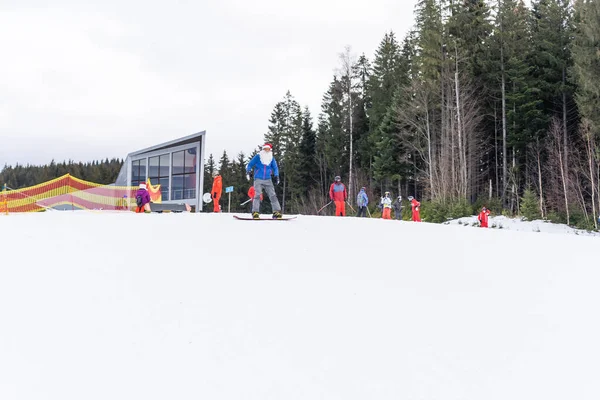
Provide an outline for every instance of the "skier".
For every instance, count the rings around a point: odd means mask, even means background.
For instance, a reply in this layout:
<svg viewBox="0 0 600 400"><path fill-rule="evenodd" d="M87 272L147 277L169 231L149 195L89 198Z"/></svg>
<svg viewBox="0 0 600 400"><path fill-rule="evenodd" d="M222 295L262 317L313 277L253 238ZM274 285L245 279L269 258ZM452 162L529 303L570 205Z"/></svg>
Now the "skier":
<svg viewBox="0 0 600 400"><path fill-rule="evenodd" d="M146 187L146 183L141 182L135 196L137 206L135 212L138 213L143 213L141 212L149 213L151 212L150 205L150 196L148 192Z"/></svg>
<svg viewBox="0 0 600 400"><path fill-rule="evenodd" d="M250 180L250 174L254 168L254 187L255 193L253 198L252 213L253 219L260 219L259 213L261 200L260 197L264 188L269 198L273 210L272 219L281 219L282 217L280 205L276 195L271 175L274 175L276 184L280 184L279 173L277 163L272 153L272 145L266 142L259 153L252 158L246 169L247 175L247 179Z"/></svg>
<svg viewBox="0 0 600 400"><path fill-rule="evenodd" d="M391 219L391 212L392 202L390 196L390 192L386 191L384 195L385 196L381 198L382 218L385 219Z"/></svg>
<svg viewBox="0 0 600 400"><path fill-rule="evenodd" d="M420 215L420 202L419 202L412 196L408 196L408 199L411 204L412 210L412 221L417 222L421 222Z"/></svg>
<svg viewBox="0 0 600 400"><path fill-rule="evenodd" d="M399 195L392 205L395 215L395 219L400 220L402 220L402 197L403 196Z"/></svg>
<svg viewBox="0 0 600 400"><path fill-rule="evenodd" d="M362 187L357 197L358 214L356 215L359 217L366 217L366 212L368 204L368 197L365 191L365 187Z"/></svg>
<svg viewBox="0 0 600 400"><path fill-rule="evenodd" d="M250 186L250 187L247 193L249 198L252 199L255 197L255 191L254 186ZM263 199L263 195L261 192L260 197L260 198L261 203Z"/></svg>
<svg viewBox="0 0 600 400"><path fill-rule="evenodd" d="M214 212L217 213L221 212L221 208L219 202L221 197L222 191L222 177L218 174L214 177L213 184L211 194L214 204Z"/></svg>
<svg viewBox="0 0 600 400"><path fill-rule="evenodd" d="M488 226L488 218L490 214L490 211L484 206L478 216L478 219L480 223L480 227L485 228L489 227Z"/></svg>
<svg viewBox="0 0 600 400"><path fill-rule="evenodd" d="M345 207L345 202L347 199L347 193L345 185L341 181L341 177L337 175L334 179L334 183L331 184L329 193L331 201L335 203L336 208L335 215L338 216L346 216Z"/></svg>

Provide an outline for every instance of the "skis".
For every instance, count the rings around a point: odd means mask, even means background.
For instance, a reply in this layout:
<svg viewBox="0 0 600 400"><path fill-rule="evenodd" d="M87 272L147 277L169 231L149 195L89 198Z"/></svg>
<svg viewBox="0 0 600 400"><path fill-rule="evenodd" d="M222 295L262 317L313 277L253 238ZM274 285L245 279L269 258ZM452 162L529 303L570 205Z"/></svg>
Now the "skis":
<svg viewBox="0 0 600 400"><path fill-rule="evenodd" d="M247 217L235 215L233 215L234 218L238 220L257 221L287 221L292 220L297 218L297 216L291 216L287 217L285 216L279 219L268 218L264 218L254 219L251 216Z"/></svg>

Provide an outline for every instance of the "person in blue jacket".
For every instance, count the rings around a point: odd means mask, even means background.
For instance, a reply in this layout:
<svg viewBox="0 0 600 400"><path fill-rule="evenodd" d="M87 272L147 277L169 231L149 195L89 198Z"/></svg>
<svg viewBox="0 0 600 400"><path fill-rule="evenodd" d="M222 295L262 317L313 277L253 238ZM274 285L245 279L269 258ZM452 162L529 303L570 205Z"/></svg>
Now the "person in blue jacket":
<svg viewBox="0 0 600 400"><path fill-rule="evenodd" d="M255 193L252 205L252 215L253 219L260 219L259 213L261 201L260 197L264 189L271 202L273 213L272 217L275 219L282 219L281 207L276 195L271 175L274 176L276 184L280 183L277 163L272 153L272 145L266 142L263 146L262 151L255 155L249 163L246 169L247 175L247 179L250 180L250 175L254 169L254 185Z"/></svg>
<svg viewBox="0 0 600 400"><path fill-rule="evenodd" d="M366 217L366 211L368 204L368 197L365 191L365 187L362 187L357 195L358 217Z"/></svg>

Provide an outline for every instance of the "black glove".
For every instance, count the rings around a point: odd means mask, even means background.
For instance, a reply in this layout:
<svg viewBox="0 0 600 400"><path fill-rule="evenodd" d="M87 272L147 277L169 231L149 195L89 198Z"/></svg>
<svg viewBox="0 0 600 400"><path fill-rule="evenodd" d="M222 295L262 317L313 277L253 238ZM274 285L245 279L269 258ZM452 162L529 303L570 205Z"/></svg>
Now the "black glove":
<svg viewBox="0 0 600 400"><path fill-rule="evenodd" d="M217 194L215 191L213 194L213 198L214 200L217 196Z"/></svg>
<svg viewBox="0 0 600 400"><path fill-rule="evenodd" d="M280 179L278 175L276 178L275 176L276 182L276 184L279 185L280 183Z"/></svg>

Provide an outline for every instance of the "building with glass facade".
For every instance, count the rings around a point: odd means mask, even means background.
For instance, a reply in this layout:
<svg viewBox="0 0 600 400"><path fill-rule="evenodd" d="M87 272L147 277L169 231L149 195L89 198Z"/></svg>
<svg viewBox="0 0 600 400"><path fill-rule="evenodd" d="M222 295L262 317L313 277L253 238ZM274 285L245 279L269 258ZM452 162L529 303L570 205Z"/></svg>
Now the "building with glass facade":
<svg viewBox="0 0 600 400"><path fill-rule="evenodd" d="M118 186L136 186L140 183L149 180L152 185L159 185L163 204L189 204L197 212L202 210L202 196L204 161L204 152L206 132L202 131L198 133L168 142L133 152L128 154L123 166L115 183Z"/></svg>

